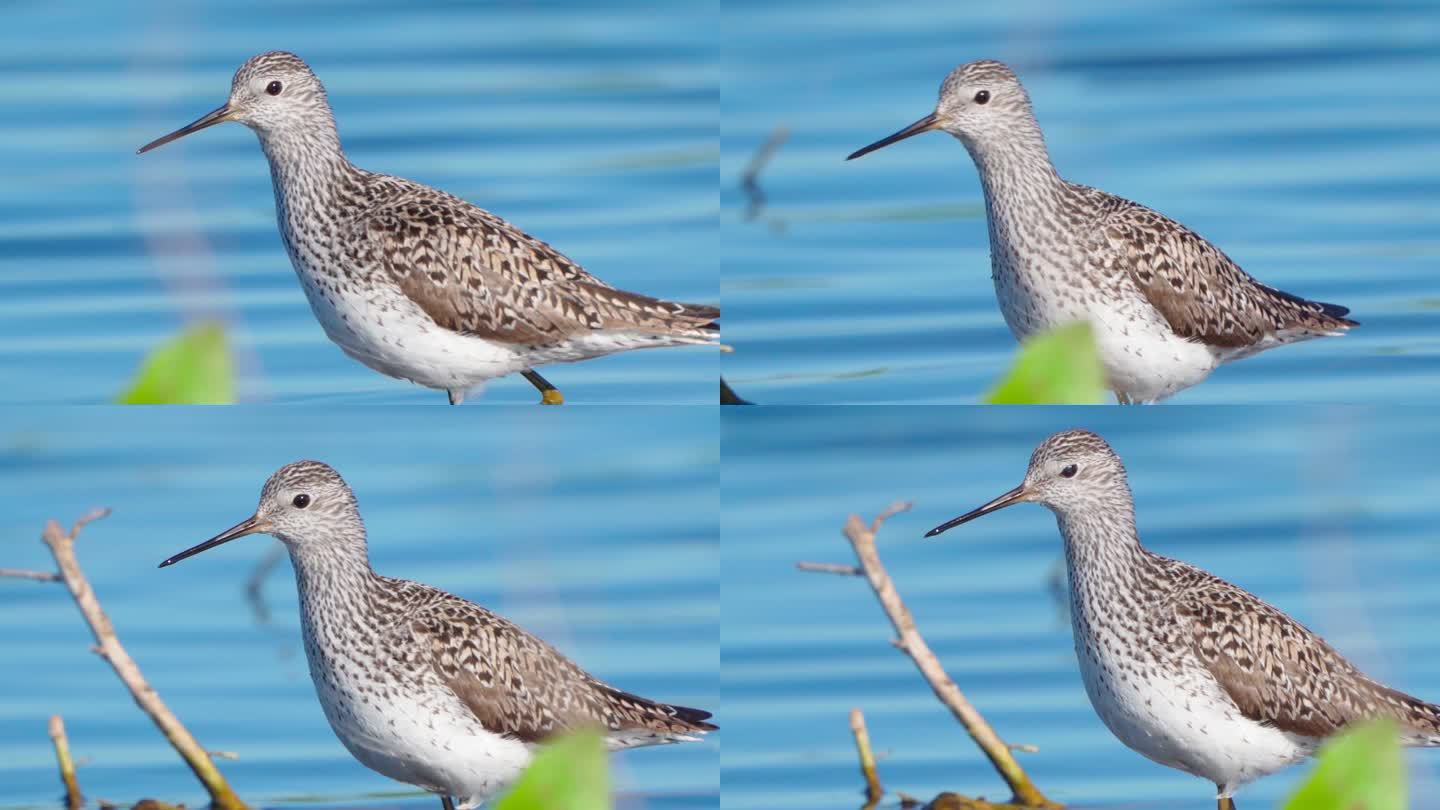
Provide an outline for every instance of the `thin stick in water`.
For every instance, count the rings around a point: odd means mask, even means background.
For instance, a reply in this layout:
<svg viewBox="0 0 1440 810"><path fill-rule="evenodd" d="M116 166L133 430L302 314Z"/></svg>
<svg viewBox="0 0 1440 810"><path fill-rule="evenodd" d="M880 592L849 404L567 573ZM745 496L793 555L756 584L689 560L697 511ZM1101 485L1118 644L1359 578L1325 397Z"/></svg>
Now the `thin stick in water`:
<svg viewBox="0 0 1440 810"><path fill-rule="evenodd" d="M52 715L49 721L48 733L52 740L62 781L66 792L66 805L69 810L79 810L83 805L83 800L70 751L67 737L62 719L59 715Z"/></svg>
<svg viewBox="0 0 1440 810"><path fill-rule="evenodd" d="M855 740L862 773L866 783L866 803L863 810L872 810L884 795L884 790L879 779L875 761L863 715L860 709L856 708L851 710L849 718L851 730Z"/></svg>

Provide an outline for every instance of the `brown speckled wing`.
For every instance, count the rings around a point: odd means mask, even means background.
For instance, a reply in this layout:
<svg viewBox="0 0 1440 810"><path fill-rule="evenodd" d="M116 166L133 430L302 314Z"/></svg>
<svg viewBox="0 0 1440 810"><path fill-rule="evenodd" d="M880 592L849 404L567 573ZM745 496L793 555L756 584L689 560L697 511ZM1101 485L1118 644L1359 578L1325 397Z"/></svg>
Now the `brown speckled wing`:
<svg viewBox="0 0 1440 810"><path fill-rule="evenodd" d="M1123 270L1178 336L1221 349L1235 349L1260 343L1266 336L1283 332L1312 331L1319 335L1343 330L1356 324L1344 318L1346 308L1302 299L1259 283L1213 245L1189 229L1152 210L1127 201L1097 224L1098 245L1092 246L1091 259Z"/></svg>
<svg viewBox="0 0 1440 810"><path fill-rule="evenodd" d="M1318 636L1278 610L1245 591L1194 568L1195 578L1173 603L1180 623L1189 629L1193 650L1245 717L1284 731L1308 737L1324 737L1357 720L1383 716L1392 718L1424 737L1440 731L1440 708L1370 680Z"/></svg>
<svg viewBox="0 0 1440 810"><path fill-rule="evenodd" d="M429 666L471 711L486 729L527 742L539 742L558 732L591 725L613 732L648 730L662 736L687 734L715 728L703 722L708 713L658 703L615 689L589 675L551 646L498 615L460 598L446 595L408 615L409 631L429 653ZM466 627L465 633L453 632L456 627Z"/></svg>
<svg viewBox="0 0 1440 810"><path fill-rule="evenodd" d="M616 289L588 273L544 242L522 232L496 216L455 197L396 178L380 178L382 202L371 207L355 220L371 265L381 267L426 314L444 328L498 342L526 346L551 346L592 330L632 329L662 334L702 328L720 315L714 308L674 303Z"/></svg>

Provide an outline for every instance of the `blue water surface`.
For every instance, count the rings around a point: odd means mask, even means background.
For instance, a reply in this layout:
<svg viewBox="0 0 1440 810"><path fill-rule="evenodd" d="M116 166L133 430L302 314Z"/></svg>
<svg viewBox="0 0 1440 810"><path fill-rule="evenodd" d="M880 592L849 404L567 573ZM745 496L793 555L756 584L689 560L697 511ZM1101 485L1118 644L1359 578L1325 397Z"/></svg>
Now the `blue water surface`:
<svg viewBox="0 0 1440 810"><path fill-rule="evenodd" d="M39 533L49 518L68 524L95 506L111 506L113 515L86 528L78 544L79 560L120 638L161 696L207 748L240 754L218 765L251 806L330 804L435 809L435 798L369 771L351 758L332 733L317 703L300 642L296 591L287 558L263 579L263 611L247 600L245 583L277 543L264 536L245 538L160 571L157 563L251 515L262 483L280 465L299 458L320 458L337 468L356 492L368 528L373 566L383 574L427 582L490 607L552 643L592 673L626 690L668 702L718 711L718 442L713 408L630 407L579 409L494 409L481 425L461 409L374 408L312 409L7 409L0 424L0 567L55 569ZM203 807L204 791L102 661L87 650L93 640L63 586L0 577L0 809L56 808L61 790L45 725L50 714L63 715L85 795L127 805L144 796ZM683 810L717 806L719 735L701 743L635 750L611 758L622 807Z"/></svg>
<svg viewBox="0 0 1440 810"><path fill-rule="evenodd" d="M1156 2L1018 0L1014 2L735 0L725 3L721 117L723 280L727 341L737 349L721 363L739 393L761 403L974 402L1005 370L1016 347L994 301L983 200L975 170L962 145L944 134L925 134L847 164L845 155L933 111L939 83L954 66L980 57L1013 63L1028 89L1060 174L1152 206L1202 233L1263 282L1297 294L1349 306L1363 327L1344 337L1287 347L1227 366L1174 402L1418 402L1440 397L1440 145L1440 5L1433 3ZM767 204L753 220L739 183L757 149L780 127L789 136L759 176Z"/></svg>
<svg viewBox="0 0 1440 810"><path fill-rule="evenodd" d="M1433 621L1440 608L1440 555L1436 555L1440 441L1429 409L1338 407L1300 410L1281 407L1149 409L879 407L727 408L723 416L722 693L728 735L722 757L723 806L736 810L826 810L860 806L862 786L847 718L850 708L863 709L892 808L896 790L928 800L943 789L1000 799L1004 785L905 656L890 645L893 631L864 580L795 570L801 560L854 564L841 530L851 513L870 520L897 499L914 505L885 523L877 539L881 556L922 632L952 677L1005 741L1039 746L1018 759L1049 798L1079 807L1213 809L1214 786L1135 755L1111 735L1091 709L1077 669L1064 593L1062 545L1053 517L1041 506L1018 505L926 541L923 532L1010 489L1022 480L1032 448L1054 431L1079 426L1099 431L1125 460L1134 492L1140 536L1152 551L1196 564L1257 594L1317 631L1365 671L1385 683L1432 700L1440 699L1440 644ZM1410 755L1413 807L1436 807L1440 752L1428 749ZM1307 769L1298 767L1253 784L1239 794L1242 808L1274 808Z"/></svg>
<svg viewBox="0 0 1440 810"><path fill-rule="evenodd" d="M218 318L229 326L245 401L437 402L445 395L379 375L342 354L321 332L297 283L276 228L269 170L254 135L238 124L220 126L138 157L136 148L224 103L234 70L251 54L284 48L304 56L326 85L347 152L356 165L434 185L487 208L551 244L614 286L683 301L718 304L717 204L718 3L485 3L109 3L62 1L8 5L0 32L0 212L0 379L21 382L0 388L0 402L104 403L120 392L146 351L194 320ZM712 347L633 352L545 372L572 401L713 402L718 360ZM485 402L530 402L538 397L517 377L493 383Z"/></svg>

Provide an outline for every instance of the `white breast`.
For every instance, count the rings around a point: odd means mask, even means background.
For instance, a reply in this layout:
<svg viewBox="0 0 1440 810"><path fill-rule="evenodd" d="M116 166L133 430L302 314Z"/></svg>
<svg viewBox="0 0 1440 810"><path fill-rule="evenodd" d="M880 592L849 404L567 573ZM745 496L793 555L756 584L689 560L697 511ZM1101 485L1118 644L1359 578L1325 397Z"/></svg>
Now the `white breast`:
<svg viewBox="0 0 1440 810"><path fill-rule="evenodd" d="M1135 296L1115 295L1089 284L1055 281L1075 278L1081 271L1079 258L1066 253L1033 253L1022 259L1006 244L992 244L992 273L999 305L1012 334L1019 340L1050 329L1083 320L1091 324L1110 386L1135 401L1157 401L1204 380L1220 361L1206 345L1177 337L1156 311L1135 292Z"/></svg>
<svg viewBox="0 0 1440 810"><path fill-rule="evenodd" d="M312 676L324 713L339 740L359 762L385 776L460 799L467 809L504 790L515 781L532 759L532 746L485 730L453 693L438 682L417 687L377 674L371 665L350 658L338 645L326 645L324 666L313 639L307 638L306 648Z"/></svg>
<svg viewBox="0 0 1440 810"><path fill-rule="evenodd" d="M1100 719L1123 744L1155 761L1232 788L1305 758L1313 748L1303 740L1243 717L1209 674L1199 668L1164 666L1136 656L1132 646L1138 642L1102 628L1093 610L1074 612L1076 653L1087 694ZM1092 635L1086 638L1082 627L1089 625Z"/></svg>
<svg viewBox="0 0 1440 810"><path fill-rule="evenodd" d="M313 312L328 337L352 357L378 372L440 390L464 390L529 367L529 363L512 347L438 327L415 303L404 297L396 287L386 284L362 284L370 271L363 267L344 268L358 278L336 279L333 268L323 271L321 263L333 260L316 253L297 231L286 235L287 250Z"/></svg>

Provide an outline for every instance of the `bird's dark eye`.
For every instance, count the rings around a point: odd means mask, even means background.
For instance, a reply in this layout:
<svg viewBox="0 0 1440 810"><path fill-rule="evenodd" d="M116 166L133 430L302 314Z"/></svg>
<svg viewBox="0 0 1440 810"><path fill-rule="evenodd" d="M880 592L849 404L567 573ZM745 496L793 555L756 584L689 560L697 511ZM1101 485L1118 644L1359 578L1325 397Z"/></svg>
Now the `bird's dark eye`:
<svg viewBox="0 0 1440 810"><path fill-rule="evenodd" d="M283 88L280 81L271 81L266 88L266 92L270 95L277 96L281 93Z"/></svg>
<svg viewBox="0 0 1440 810"><path fill-rule="evenodd" d="M987 103L990 99L990 94L988 90L979 90L974 97L974 102L982 105Z"/></svg>
<svg viewBox="0 0 1440 810"><path fill-rule="evenodd" d="M305 508L310 504L311 500L310 495L302 493L295 496L292 502L295 507L301 509Z"/></svg>
<svg viewBox="0 0 1440 810"><path fill-rule="evenodd" d="M1078 466L1074 464L1069 464L1060 471L1060 475L1065 478L1072 478L1078 473Z"/></svg>

